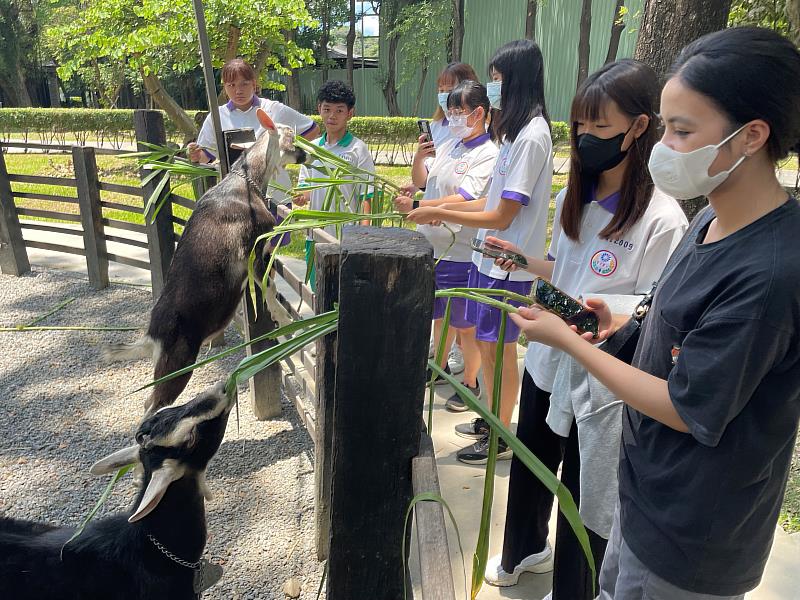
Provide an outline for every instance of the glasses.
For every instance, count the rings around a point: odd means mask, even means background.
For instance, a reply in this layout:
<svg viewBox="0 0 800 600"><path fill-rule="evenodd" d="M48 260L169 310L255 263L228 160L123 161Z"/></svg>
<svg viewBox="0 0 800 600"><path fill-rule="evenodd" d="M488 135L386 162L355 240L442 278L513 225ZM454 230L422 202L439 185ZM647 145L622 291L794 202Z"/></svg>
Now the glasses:
<svg viewBox="0 0 800 600"><path fill-rule="evenodd" d="M462 116L467 118L471 116L477 109L477 108L466 114L463 109L449 110L446 115L449 121L454 117L462 117Z"/></svg>

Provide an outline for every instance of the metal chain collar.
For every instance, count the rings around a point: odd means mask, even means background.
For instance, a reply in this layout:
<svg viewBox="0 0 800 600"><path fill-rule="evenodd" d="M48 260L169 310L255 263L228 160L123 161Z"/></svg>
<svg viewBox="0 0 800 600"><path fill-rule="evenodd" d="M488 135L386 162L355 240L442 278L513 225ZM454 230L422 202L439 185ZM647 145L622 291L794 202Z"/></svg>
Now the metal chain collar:
<svg viewBox="0 0 800 600"><path fill-rule="evenodd" d="M152 535L148 533L147 536L149 540L153 543L155 547L171 560L180 565L193 570L200 570L201 561L191 562L181 559L172 553L165 547Z"/></svg>
<svg viewBox="0 0 800 600"><path fill-rule="evenodd" d="M249 175L238 169L234 169L228 172L234 174L245 180L248 185L267 206L268 208L272 208L273 204L273 199L265 195L258 185L255 183Z"/></svg>

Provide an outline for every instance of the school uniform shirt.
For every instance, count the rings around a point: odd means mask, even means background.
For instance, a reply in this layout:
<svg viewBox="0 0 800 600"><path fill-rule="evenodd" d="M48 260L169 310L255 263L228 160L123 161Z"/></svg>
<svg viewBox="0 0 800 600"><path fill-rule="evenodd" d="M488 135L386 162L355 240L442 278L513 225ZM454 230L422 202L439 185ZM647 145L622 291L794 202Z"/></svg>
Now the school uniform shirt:
<svg viewBox="0 0 800 600"><path fill-rule="evenodd" d="M442 119L431 121L430 124L432 139L434 146L437 150L447 141L451 139L455 139L458 141L452 134L448 124L448 120L446 117Z"/></svg>
<svg viewBox="0 0 800 600"><path fill-rule="evenodd" d="M257 138L265 131L256 117L257 108L262 108L274 123L293 127L299 135L304 135L314 128L314 122L310 118L279 102L263 98L259 98L254 95L250 107L244 111L237 109L231 100L219 107L219 114L222 131L244 128L252 128ZM211 149L207 154L211 159L216 158L217 146L211 118L208 114L201 128L197 141L200 146ZM280 168L275 178L276 183L287 188L291 187L290 177L284 168ZM287 196L277 190L271 190L270 195L278 201L286 200Z"/></svg>
<svg viewBox="0 0 800 600"><path fill-rule="evenodd" d="M632 365L666 381L670 400L690 432L679 432L628 407L623 411L623 434L619 474L621 536L632 552L646 567L671 584L696 593L724 596L742 595L759 584L770 550L787 481L800 417L800 323L800 205L791 197L785 204L721 240L702 244L714 215L710 206L699 214L663 275L642 330Z"/></svg>
<svg viewBox="0 0 800 600"><path fill-rule="evenodd" d="M620 238L611 241L598 236L611 220L619 202L619 192L600 200L594 200L585 205L581 217L580 240L572 240L562 232L560 222L566 187L557 196L548 258L555 260L552 283L571 297L588 296L593 293L606 294L647 294L658 279L669 257L689 226L687 220L677 201L654 188L648 208L639 220ZM531 343L526 353L525 366L540 389L551 393L561 351L542 344Z"/></svg>
<svg viewBox="0 0 800 600"><path fill-rule="evenodd" d="M465 200L470 201L484 196L498 155L498 147L491 141L489 133L485 133L466 142L451 137L442 144L428 174L425 192L423 199L434 199L456 194L460 194ZM471 262L472 254L470 242L477 234L478 229L447 222L447 226L419 225L416 229L427 238L434 248L434 258L457 262ZM454 242L451 230L455 235Z"/></svg>
<svg viewBox="0 0 800 600"><path fill-rule="evenodd" d="M328 151L344 159L354 166L375 173L374 163L368 147L364 142L348 131L337 143L328 143L327 133L323 134L317 141L318 145ZM347 206L337 206L334 200L326 210L359 212L359 199L371 198L373 193L373 187L366 184L342 184L338 188L347 203ZM310 165L301 165L298 181L298 186L303 186L308 178L325 178L329 177L325 170L316 161ZM310 191L310 196L309 208L313 210L325 210L325 200L329 188L320 188ZM324 228L329 233L335 235L335 227L331 226ZM313 186L314 182L307 185Z"/></svg>
<svg viewBox="0 0 800 600"><path fill-rule="evenodd" d="M539 116L532 119L521 131L513 143L506 140L501 144L488 193L485 210L489 211L497 208L502 200L518 202L522 207L507 229L501 230L479 229L477 237L482 240L491 235L510 242L521 248L525 255L537 257L543 256L546 238L546 229L552 181L552 143L550 129L545 119ZM495 279L517 281L531 281L534 277L529 271L521 270L509 273L496 266L493 259L473 251L472 260L479 272Z"/></svg>

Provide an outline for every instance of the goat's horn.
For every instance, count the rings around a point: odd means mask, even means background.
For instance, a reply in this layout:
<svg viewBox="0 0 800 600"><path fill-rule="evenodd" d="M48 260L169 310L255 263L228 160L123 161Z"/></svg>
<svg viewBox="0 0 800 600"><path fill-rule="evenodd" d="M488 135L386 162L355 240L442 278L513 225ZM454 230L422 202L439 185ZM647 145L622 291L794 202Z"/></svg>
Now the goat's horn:
<svg viewBox="0 0 800 600"><path fill-rule="evenodd" d="M162 466L153 472L150 481L139 505L134 512L128 519L129 522L134 522L140 520L154 510L163 497L171 483L183 477L184 469L171 459L166 459Z"/></svg>
<svg viewBox="0 0 800 600"><path fill-rule="evenodd" d="M117 451L94 463L90 468L90 474L98 476L110 473L130 464L139 462L139 445L135 444L131 446Z"/></svg>

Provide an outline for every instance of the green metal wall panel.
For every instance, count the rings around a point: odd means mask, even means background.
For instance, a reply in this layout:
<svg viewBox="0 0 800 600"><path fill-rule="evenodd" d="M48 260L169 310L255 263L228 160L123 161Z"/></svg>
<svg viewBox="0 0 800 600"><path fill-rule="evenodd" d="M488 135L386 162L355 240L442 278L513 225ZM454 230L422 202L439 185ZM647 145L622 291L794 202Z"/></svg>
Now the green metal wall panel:
<svg viewBox="0 0 800 600"><path fill-rule="evenodd" d="M555 120L567 120L577 81L577 51L582 0L542 0L539 6L535 39L540 46L545 60L545 93L550 115ZM488 80L487 65L495 50L506 42L524 37L526 0L465 0L465 31L462 59L473 65L482 83ZM606 57L611 29L615 0L593 0L590 45L590 71L601 67ZM354 85L357 98L357 113L363 115L387 115L381 87L379 69L357 69L354 74ZM617 58L632 56L635 47L639 18L643 0L626 0L627 12ZM436 106L436 76L445 63L443 39L441 60L432 66L424 84L419 114L424 117L432 114ZM305 110L314 110L314 98L321 79L319 71L305 71L299 74ZM398 101L403 114L410 115L419 86L419 75L398 87ZM345 70L330 70L329 77L346 80ZM398 54L398 65L403 60L403 43ZM408 39L404 44L414 43Z"/></svg>

